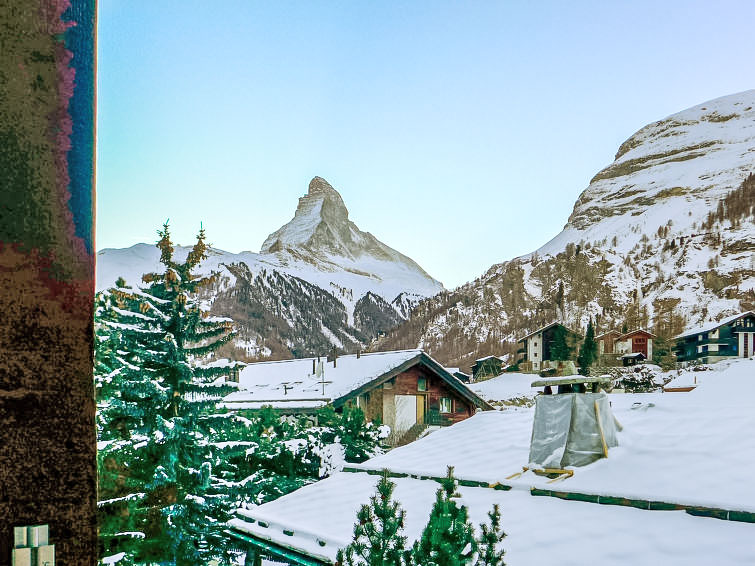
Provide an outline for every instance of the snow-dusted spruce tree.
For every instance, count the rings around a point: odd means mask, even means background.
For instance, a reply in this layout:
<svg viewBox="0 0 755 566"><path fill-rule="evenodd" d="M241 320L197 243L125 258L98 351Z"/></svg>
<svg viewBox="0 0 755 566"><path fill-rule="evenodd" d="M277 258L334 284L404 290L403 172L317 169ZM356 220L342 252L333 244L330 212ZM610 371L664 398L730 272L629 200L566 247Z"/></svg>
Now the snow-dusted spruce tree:
<svg viewBox="0 0 755 566"><path fill-rule="evenodd" d="M214 428L225 428L230 417L213 413L215 403L233 389L223 379L234 367L202 365L202 360L233 336L230 319L207 318L193 298L197 290L210 280L192 273L206 256L207 248L203 229L184 262L175 261L167 223L158 234L164 272L144 275L145 289L128 288L121 279L117 286L96 296L96 376L98 392L99 474L99 507L101 551L103 556L124 552L121 564L132 563L191 565L207 563L211 558L227 564L231 559L222 530L229 511L226 493L220 490L212 469L221 464L209 441Z"/></svg>
<svg viewBox="0 0 755 566"><path fill-rule="evenodd" d="M580 348L577 360L580 374L587 376L589 373L589 367L596 361L598 354L598 347L595 338L594 325L593 327L592 319L588 323L584 340Z"/></svg>
<svg viewBox="0 0 755 566"><path fill-rule="evenodd" d="M501 526L501 518L499 506L496 503L488 514L490 521L489 525L484 523L480 525L480 536L478 542L479 547L478 556L474 566L505 566L504 558L505 550L501 547L501 543L506 536Z"/></svg>
<svg viewBox="0 0 755 566"><path fill-rule="evenodd" d="M343 450L342 458L347 462L363 462L381 452L380 441L389 434L389 428L382 426L378 423L366 421L365 415L362 409L358 407L345 406L340 414L335 412L331 405L318 410L318 422L326 428L321 439L327 444L339 444Z"/></svg>
<svg viewBox="0 0 755 566"><path fill-rule="evenodd" d="M456 492L457 482L453 475L453 467L448 466L447 477L443 479L441 486L436 493L436 499L431 511L428 523L423 531L419 540L415 542L411 552L413 564L420 566L463 566L471 563L477 551L478 544L474 535L474 529L468 518L467 507L458 505L456 500L460 495Z"/></svg>
<svg viewBox="0 0 755 566"><path fill-rule="evenodd" d="M376 492L370 499L370 503L362 506L357 514L357 522L354 526L353 542L344 549L338 551L336 561L343 566L403 566L407 539L402 534L406 514L399 504L391 498L396 485L388 479L388 473L386 469L377 485Z"/></svg>

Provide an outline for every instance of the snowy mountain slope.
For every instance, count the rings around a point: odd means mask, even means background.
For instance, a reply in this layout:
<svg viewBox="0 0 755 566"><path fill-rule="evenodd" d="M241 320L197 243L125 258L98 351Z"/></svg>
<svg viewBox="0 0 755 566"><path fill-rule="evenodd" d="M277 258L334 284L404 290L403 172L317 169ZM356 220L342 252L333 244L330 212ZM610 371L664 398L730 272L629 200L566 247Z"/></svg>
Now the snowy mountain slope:
<svg viewBox="0 0 755 566"><path fill-rule="evenodd" d="M233 315L242 323L243 329L238 345L246 350L248 357L280 356L323 353L331 345L348 350L364 347L379 332L384 332L407 317L412 307L423 298L434 295L444 287L412 260L380 242L369 233L363 232L350 220L341 196L323 178L315 177L310 183L308 193L300 199L294 219L266 238L260 253L244 252L236 254L213 248L199 270L204 273L218 271L222 277L205 298L216 314ZM105 249L98 253L97 290L111 286L118 277L124 277L129 284L140 284L142 274L160 269L159 252L154 245L138 244L126 249ZM190 247L176 246L176 257L181 261L188 253Z"/></svg>
<svg viewBox="0 0 755 566"><path fill-rule="evenodd" d="M564 231L537 251L542 254L553 254L563 250L567 242L596 241L616 235L619 239L618 249L625 252L639 242L643 233L651 233L669 220L673 220L672 234L688 234L696 231L694 224L698 224L727 192L737 187L754 168L755 160L755 89L703 103L643 127L620 146L614 162L595 175L587 189L579 196Z"/></svg>
<svg viewBox="0 0 755 566"><path fill-rule="evenodd" d="M481 277L451 292L443 292L414 310L411 318L383 342L380 348L423 347L446 364L464 364L478 357L514 349L513 340L557 318L576 328L585 326L590 317L597 319L600 331L615 327L652 327L664 337L691 324L730 314L755 303L755 181L742 188L746 176L755 171L755 89L709 101L645 126L620 146L614 162L594 176L586 190L580 195L564 230L534 253L493 266ZM739 188L741 195L736 208L725 199Z"/></svg>

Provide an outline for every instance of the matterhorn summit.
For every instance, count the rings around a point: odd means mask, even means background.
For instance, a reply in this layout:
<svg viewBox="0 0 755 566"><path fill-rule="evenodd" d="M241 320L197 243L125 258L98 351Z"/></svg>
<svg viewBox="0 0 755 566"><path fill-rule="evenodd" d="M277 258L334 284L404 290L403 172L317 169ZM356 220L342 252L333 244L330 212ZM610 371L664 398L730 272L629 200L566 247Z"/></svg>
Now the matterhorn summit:
<svg viewBox="0 0 755 566"><path fill-rule="evenodd" d="M348 211L339 193L322 177L314 177L310 182L307 194L299 199L298 205L293 219L266 238L261 249L262 254L281 251L287 248L299 249L304 248L314 251L327 251L348 257L353 257L353 252L360 251L355 247L354 236L361 234L358 229L348 218Z"/></svg>
<svg viewBox="0 0 755 566"><path fill-rule="evenodd" d="M322 177L316 176L310 181L307 194L300 199L293 219L265 239L260 254L290 254L300 257L316 258L321 262L343 264L344 260L361 264L344 266L364 271L369 266L364 262L377 262L394 264L413 277L425 280L423 287L429 284L432 288L428 294L439 291L442 287L418 265L414 261L376 239L372 234L360 230L355 223L349 220L349 213L340 194ZM384 275L404 277L390 268ZM374 274L383 279L383 269L377 269Z"/></svg>

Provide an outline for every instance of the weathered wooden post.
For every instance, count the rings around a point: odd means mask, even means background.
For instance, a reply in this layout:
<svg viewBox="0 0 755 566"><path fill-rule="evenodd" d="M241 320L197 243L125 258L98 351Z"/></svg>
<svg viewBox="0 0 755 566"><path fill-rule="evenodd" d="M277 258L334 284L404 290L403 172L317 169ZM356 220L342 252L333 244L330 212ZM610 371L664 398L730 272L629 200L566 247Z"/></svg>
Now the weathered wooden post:
<svg viewBox="0 0 755 566"><path fill-rule="evenodd" d="M94 265L93 217L94 213L95 36L96 0L6 0L0 7L0 222L0 388L0 564L9 564L16 543L14 526L47 525L58 563L69 565L94 565L97 559L95 410L92 377ZM50 563L49 545L26 546L29 555Z"/></svg>

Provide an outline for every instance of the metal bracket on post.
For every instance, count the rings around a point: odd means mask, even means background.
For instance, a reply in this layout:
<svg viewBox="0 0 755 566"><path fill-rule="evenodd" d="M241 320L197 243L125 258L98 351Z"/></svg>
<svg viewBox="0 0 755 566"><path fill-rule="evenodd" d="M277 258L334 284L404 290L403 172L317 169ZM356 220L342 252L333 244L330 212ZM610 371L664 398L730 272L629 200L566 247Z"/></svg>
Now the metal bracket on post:
<svg viewBox="0 0 755 566"><path fill-rule="evenodd" d="M14 546L12 550L12 566L55 566L55 545L49 543L49 529L48 525L35 525L33 526L20 526L14 527Z"/></svg>

